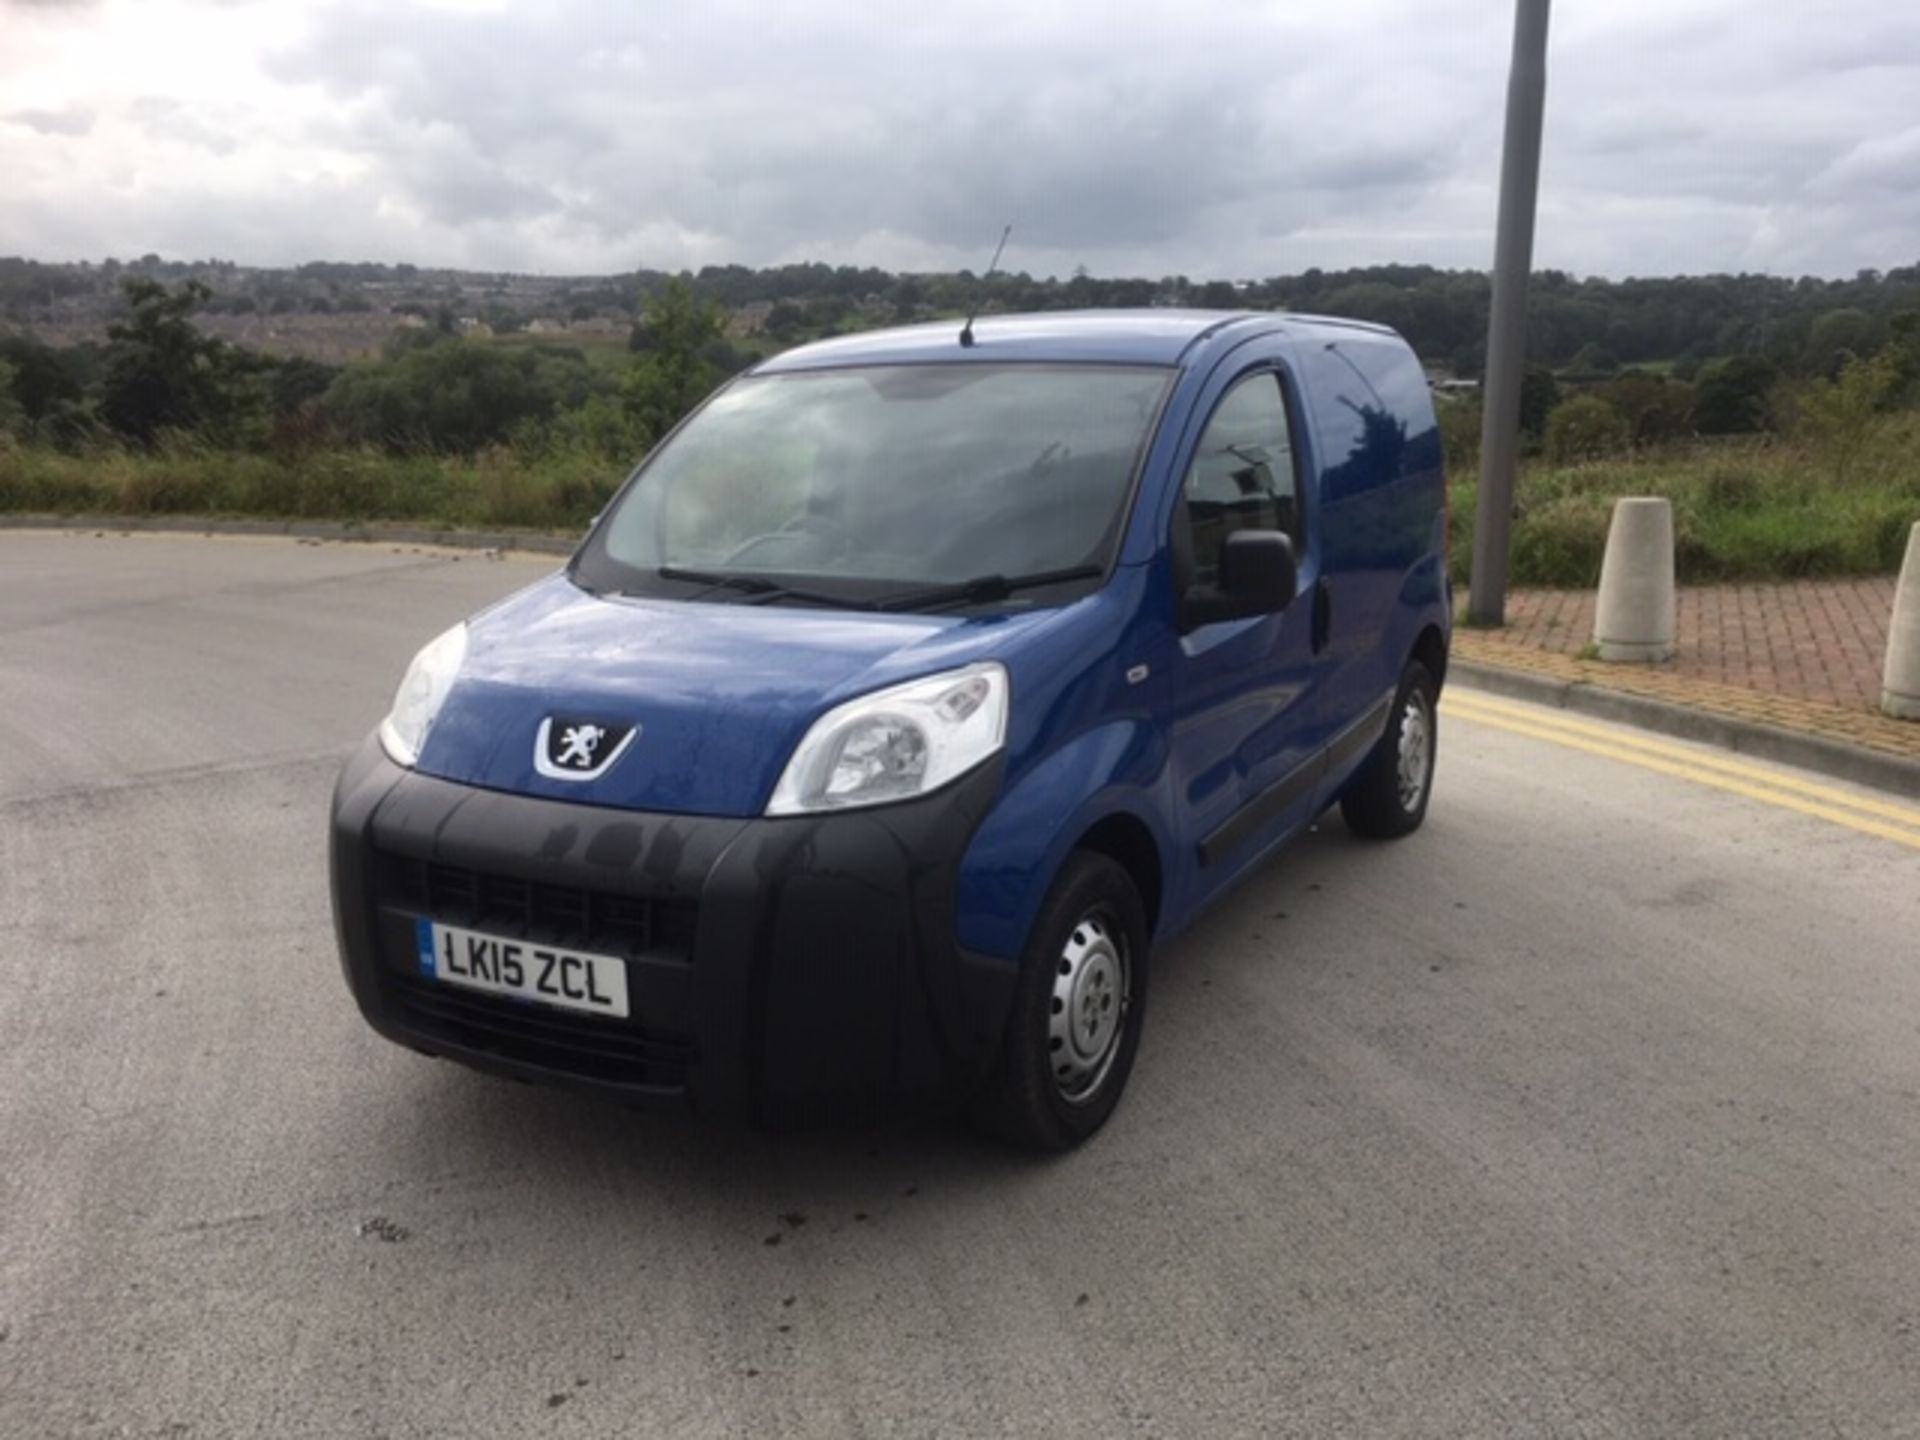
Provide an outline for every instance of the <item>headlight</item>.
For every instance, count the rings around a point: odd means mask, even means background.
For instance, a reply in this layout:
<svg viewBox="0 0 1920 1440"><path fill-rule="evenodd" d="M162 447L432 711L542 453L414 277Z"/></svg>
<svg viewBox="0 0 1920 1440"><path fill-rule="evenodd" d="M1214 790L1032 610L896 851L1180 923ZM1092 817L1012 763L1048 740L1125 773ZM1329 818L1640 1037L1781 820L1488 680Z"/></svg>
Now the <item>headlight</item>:
<svg viewBox="0 0 1920 1440"><path fill-rule="evenodd" d="M843 704L819 719L802 740L776 786L766 809L767 815L787 815L882 804L936 791L998 752L1004 743L1009 690L1005 668L990 662L903 684Z"/></svg>
<svg viewBox="0 0 1920 1440"><path fill-rule="evenodd" d="M396 763L411 768L464 660L467 649L467 629L464 622L448 630L424 647L413 659L399 687L390 712L379 729L379 737L387 753Z"/></svg>

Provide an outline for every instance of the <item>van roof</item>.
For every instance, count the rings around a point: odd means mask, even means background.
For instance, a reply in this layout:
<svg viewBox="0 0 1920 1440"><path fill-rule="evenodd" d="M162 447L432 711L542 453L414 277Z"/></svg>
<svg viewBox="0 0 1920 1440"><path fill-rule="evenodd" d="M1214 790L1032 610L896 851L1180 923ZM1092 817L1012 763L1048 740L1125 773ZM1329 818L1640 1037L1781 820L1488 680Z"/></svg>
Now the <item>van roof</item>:
<svg viewBox="0 0 1920 1440"><path fill-rule="evenodd" d="M1248 336L1301 323L1378 331L1379 327L1319 317L1272 313L1168 309L1137 309L980 316L975 322L973 347L959 345L960 321L952 319L827 339L784 352L756 367L756 374L857 365L1002 360L1175 365L1200 343L1229 331Z"/></svg>

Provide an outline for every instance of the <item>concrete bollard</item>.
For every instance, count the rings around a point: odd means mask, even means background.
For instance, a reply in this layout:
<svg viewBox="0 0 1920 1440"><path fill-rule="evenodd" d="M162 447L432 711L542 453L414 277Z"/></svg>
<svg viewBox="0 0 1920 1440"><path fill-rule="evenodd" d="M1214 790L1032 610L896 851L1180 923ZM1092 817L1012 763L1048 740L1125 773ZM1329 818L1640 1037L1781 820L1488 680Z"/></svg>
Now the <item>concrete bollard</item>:
<svg viewBox="0 0 1920 1440"><path fill-rule="evenodd" d="M1614 507L1600 578L1594 638L1601 660L1621 662L1660 662L1673 655L1676 613L1673 521L1670 501L1660 498L1621 498Z"/></svg>
<svg viewBox="0 0 1920 1440"><path fill-rule="evenodd" d="M1886 714L1899 719L1920 720L1920 523L1916 523L1910 532L1891 617L1883 675L1882 708Z"/></svg>

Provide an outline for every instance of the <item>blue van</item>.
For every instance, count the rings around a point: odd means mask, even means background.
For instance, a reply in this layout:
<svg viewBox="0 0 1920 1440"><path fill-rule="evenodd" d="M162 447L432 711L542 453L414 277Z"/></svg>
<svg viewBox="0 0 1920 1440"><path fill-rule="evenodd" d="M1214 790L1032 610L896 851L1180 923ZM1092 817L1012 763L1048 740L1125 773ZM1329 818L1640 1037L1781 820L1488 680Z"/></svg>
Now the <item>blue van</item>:
<svg viewBox="0 0 1920 1440"><path fill-rule="evenodd" d="M991 318L838 338L772 358L719 390L638 466L565 568L436 638L412 662L388 716L340 777L330 827L334 911L346 979L369 1024L400 1044L503 1074L772 1125L960 1103L991 1131L1027 1148L1067 1149L1106 1121L1129 1078L1144 1020L1153 948L1335 802L1359 835L1400 837L1420 825L1428 802L1451 628L1441 448L1423 370L1396 334L1370 325L1295 315L1150 312Z"/></svg>

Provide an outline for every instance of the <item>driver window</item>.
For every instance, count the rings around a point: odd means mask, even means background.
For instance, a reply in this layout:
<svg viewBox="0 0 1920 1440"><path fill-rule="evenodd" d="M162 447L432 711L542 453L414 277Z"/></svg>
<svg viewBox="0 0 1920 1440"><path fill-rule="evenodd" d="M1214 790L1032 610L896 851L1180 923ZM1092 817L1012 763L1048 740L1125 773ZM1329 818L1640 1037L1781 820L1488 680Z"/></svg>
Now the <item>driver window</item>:
<svg viewBox="0 0 1920 1440"><path fill-rule="evenodd" d="M746 564L756 568L800 567L808 547L819 543L816 511L831 509L831 497L819 494L816 483L816 445L802 437L774 433L761 436L758 445L744 447L736 443L723 454L698 454L665 496L663 530L673 553L687 557L686 563L709 567Z"/></svg>
<svg viewBox="0 0 1920 1440"><path fill-rule="evenodd" d="M1243 379L1221 400L1203 433L1183 486L1182 503L1175 524L1187 526L1192 569L1191 582L1203 586L1217 583L1220 554L1228 535L1243 529L1282 530L1291 536L1297 549L1302 541L1294 459L1284 395L1278 373L1266 372Z"/></svg>

